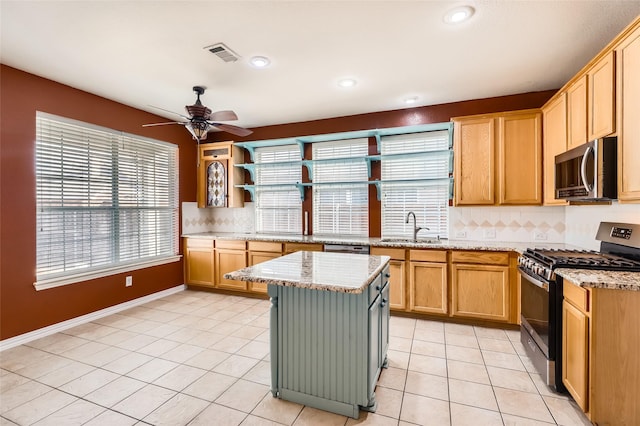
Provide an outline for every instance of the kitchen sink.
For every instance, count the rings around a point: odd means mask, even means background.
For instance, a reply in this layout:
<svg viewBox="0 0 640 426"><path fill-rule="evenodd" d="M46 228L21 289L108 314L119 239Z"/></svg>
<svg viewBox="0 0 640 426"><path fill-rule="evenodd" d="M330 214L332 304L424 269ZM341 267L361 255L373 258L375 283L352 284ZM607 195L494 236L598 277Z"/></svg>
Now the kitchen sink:
<svg viewBox="0 0 640 426"><path fill-rule="evenodd" d="M409 238L381 238L379 242L398 243L423 244L440 244L442 240L436 239L423 239L419 238L416 240Z"/></svg>

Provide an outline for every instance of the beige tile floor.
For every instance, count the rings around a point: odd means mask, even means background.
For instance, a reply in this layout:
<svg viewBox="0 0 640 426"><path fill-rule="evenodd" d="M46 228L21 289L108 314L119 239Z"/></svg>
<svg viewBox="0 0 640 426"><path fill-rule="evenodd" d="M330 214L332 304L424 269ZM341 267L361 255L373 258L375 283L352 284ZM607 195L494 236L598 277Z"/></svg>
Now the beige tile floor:
<svg viewBox="0 0 640 426"><path fill-rule="evenodd" d="M364 413L356 420L273 398L269 390L270 380L268 334L268 301L194 291L185 291L1 352L0 357L0 425L161 425L354 425L359 424L382 425L585 425L590 424L571 399L551 392L542 382L524 352L517 332L430 321L392 317L390 328L389 368L383 371L376 392L379 404L376 413Z"/></svg>

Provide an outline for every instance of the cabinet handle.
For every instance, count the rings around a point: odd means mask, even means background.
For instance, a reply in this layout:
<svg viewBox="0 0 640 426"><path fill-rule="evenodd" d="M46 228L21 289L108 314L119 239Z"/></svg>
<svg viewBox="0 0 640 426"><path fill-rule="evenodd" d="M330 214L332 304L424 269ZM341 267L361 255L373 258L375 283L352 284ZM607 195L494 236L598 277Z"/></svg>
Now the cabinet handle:
<svg viewBox="0 0 640 426"><path fill-rule="evenodd" d="M383 306L387 301L388 300L383 298L382 301Z"/></svg>
<svg viewBox="0 0 640 426"><path fill-rule="evenodd" d="M378 292L379 290L380 292L381 288L380 286L376 286L375 288Z"/></svg>
<svg viewBox="0 0 640 426"><path fill-rule="evenodd" d="M385 277L388 278L390 278L390 273L385 273Z"/></svg>

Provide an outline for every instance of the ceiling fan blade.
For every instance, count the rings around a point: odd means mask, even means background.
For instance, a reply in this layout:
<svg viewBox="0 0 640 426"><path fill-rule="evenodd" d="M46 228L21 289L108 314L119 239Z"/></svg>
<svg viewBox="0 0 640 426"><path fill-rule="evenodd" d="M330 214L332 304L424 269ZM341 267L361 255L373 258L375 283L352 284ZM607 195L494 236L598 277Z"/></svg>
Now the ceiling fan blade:
<svg viewBox="0 0 640 426"><path fill-rule="evenodd" d="M219 129L232 134L239 136L246 136L252 133L253 133L253 131L237 126L227 124L217 123L208 123L211 125Z"/></svg>
<svg viewBox="0 0 640 426"><path fill-rule="evenodd" d="M225 110L223 111L217 111L212 113L210 117L210 120L217 121L234 121L238 119L238 118L235 112L230 110Z"/></svg>
<svg viewBox="0 0 640 426"><path fill-rule="evenodd" d="M142 127L146 127L157 126L173 124L179 124L184 125L187 123L183 122L164 122L160 123L156 123L146 124L142 125Z"/></svg>
<svg viewBox="0 0 640 426"><path fill-rule="evenodd" d="M173 111L168 110L158 107L151 105L147 105L152 108L153 108L170 113L184 118L188 120L190 117L185 116L179 113L177 113Z"/></svg>

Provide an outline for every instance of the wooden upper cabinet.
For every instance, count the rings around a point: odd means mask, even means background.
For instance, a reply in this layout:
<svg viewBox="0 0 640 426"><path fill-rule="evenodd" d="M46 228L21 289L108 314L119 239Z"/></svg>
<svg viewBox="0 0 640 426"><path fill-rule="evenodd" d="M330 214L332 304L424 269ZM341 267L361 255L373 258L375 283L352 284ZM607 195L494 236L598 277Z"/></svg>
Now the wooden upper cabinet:
<svg viewBox="0 0 640 426"><path fill-rule="evenodd" d="M495 141L495 117L484 118L454 119L454 127L455 189L454 201L455 205L491 205L495 203L494 187Z"/></svg>
<svg viewBox="0 0 640 426"><path fill-rule="evenodd" d="M612 51L598 61L587 73L588 87L588 140L592 140L609 135L615 132L615 59L614 52Z"/></svg>
<svg viewBox="0 0 640 426"><path fill-rule="evenodd" d="M566 204L566 201L555 198L555 156L567 151L567 97L564 91L559 96L542 108L543 118L543 205L561 205Z"/></svg>
<svg viewBox="0 0 640 426"><path fill-rule="evenodd" d="M528 204L536 205L542 203L542 152L541 115L538 111L519 114L509 115L498 118L499 133L498 138L498 203L523 205Z"/></svg>
<svg viewBox="0 0 640 426"><path fill-rule="evenodd" d="M588 94L587 75L585 74L571 85L567 90L567 116L568 138L567 148L571 149L587 142L587 110Z"/></svg>
<svg viewBox="0 0 640 426"><path fill-rule="evenodd" d="M455 184L454 201L455 206L468 205L491 205L500 204L509 205L542 204L542 154L541 115L538 109L484 115L454 118L454 156L455 160L454 179Z"/></svg>
<svg viewBox="0 0 640 426"><path fill-rule="evenodd" d="M244 207L244 190L233 185L244 183L244 171L234 165L244 163L244 151L230 142L218 142L216 143L201 144L199 148L199 157L197 181L197 202L199 208L210 207Z"/></svg>
<svg viewBox="0 0 640 426"><path fill-rule="evenodd" d="M618 168L618 198L622 201L640 201L640 54L640 25L632 32L616 47L617 69L617 100Z"/></svg>

